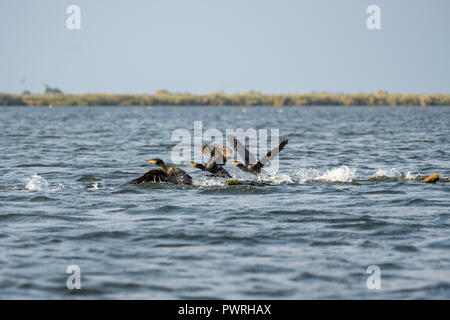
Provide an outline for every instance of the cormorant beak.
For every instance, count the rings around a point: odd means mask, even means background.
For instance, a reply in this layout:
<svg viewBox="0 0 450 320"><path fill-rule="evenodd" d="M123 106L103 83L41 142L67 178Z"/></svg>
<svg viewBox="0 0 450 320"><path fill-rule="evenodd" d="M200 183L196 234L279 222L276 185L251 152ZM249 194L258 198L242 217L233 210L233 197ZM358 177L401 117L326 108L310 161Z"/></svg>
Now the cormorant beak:
<svg viewBox="0 0 450 320"><path fill-rule="evenodd" d="M156 164L156 160L145 160L148 162L153 163L151 164Z"/></svg>
<svg viewBox="0 0 450 320"><path fill-rule="evenodd" d="M234 161L232 164L236 166L238 165L238 162Z"/></svg>
<svg viewBox="0 0 450 320"><path fill-rule="evenodd" d="M194 163L190 163L190 166L195 167L196 167L196 164Z"/></svg>

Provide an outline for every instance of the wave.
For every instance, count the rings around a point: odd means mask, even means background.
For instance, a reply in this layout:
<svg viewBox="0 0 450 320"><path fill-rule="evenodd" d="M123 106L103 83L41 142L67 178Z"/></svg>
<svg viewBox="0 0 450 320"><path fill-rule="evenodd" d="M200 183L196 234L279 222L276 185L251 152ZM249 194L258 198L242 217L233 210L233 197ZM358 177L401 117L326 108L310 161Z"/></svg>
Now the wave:
<svg viewBox="0 0 450 320"><path fill-rule="evenodd" d="M399 176L400 175L400 171L395 168L379 168L371 177L371 178L375 178L390 177L390 178Z"/></svg>
<svg viewBox="0 0 450 320"><path fill-rule="evenodd" d="M422 181L426 176L409 171L405 173L395 168L378 168L376 172L366 178L356 178L357 168L345 166L335 167L337 168L303 168L293 172L280 174L265 173L258 175L254 175L243 173L233 174L233 178L243 182L243 185L249 185L254 184L258 186L269 185L282 185L305 184L313 182L332 183L390 182L415 181ZM59 191L65 187L62 183L55 187L52 187L45 178L36 173L29 177L23 179L25 186L14 186L12 190L44 191L48 192ZM206 176L198 179L194 179L193 186L203 188L225 187L226 183L229 179ZM92 180L85 187L86 189L95 190L103 189L105 187L99 182L93 181L92 177L83 180ZM440 182L450 182L449 178L441 176ZM160 184L152 184L151 188L161 188ZM5 188L4 191L12 189Z"/></svg>
<svg viewBox="0 0 450 320"><path fill-rule="evenodd" d="M253 182L258 185L271 184L279 185L280 184L291 184L295 183L292 179L290 175L286 174L263 174L255 175L242 173L242 174L235 175L231 178L232 180L236 179L248 183ZM194 186L203 187L223 187L229 179L224 178L210 177L204 177L206 178L196 179L193 182Z"/></svg>
<svg viewBox="0 0 450 320"><path fill-rule="evenodd" d="M323 174L314 179L316 180L331 182L352 182L354 179L357 169L355 168L350 168L346 166L343 166L336 168L329 170L328 170Z"/></svg>
<svg viewBox="0 0 450 320"><path fill-rule="evenodd" d="M195 186L202 187L210 187L225 186L227 179L210 177L206 177L206 178L199 179L195 179L193 182L194 187Z"/></svg>
<svg viewBox="0 0 450 320"><path fill-rule="evenodd" d="M291 184L295 183L291 176L288 174L262 174L253 178L252 180L258 182L262 183L277 184Z"/></svg>
<svg viewBox="0 0 450 320"><path fill-rule="evenodd" d="M295 175L297 178L299 183L302 184L312 181L333 182L340 182L349 183L354 181L357 169L345 166L334 168L326 170L313 168L309 169L301 169L296 172Z"/></svg>
<svg viewBox="0 0 450 320"><path fill-rule="evenodd" d="M274 174L264 173L256 176L249 174L238 174L232 178L240 181L253 182L257 184L279 185L284 184L296 184L298 183L303 184L311 181L334 182L341 182L348 183L353 182L357 169L355 168L350 168L346 166L343 166L327 170L309 169L302 169L292 174ZM214 187L225 186L227 179L222 179L211 177L198 180L194 180L194 185L201 187Z"/></svg>
<svg viewBox="0 0 450 320"><path fill-rule="evenodd" d="M49 184L46 179L39 175L35 173L30 177L24 179L25 185L25 190L32 191L59 191L63 189L65 187L61 184L60 184L55 188L51 188Z"/></svg>
<svg viewBox="0 0 450 320"><path fill-rule="evenodd" d="M399 170L395 168L379 168L373 175L369 177L369 180L380 181L384 181L388 180L393 181L414 181L421 180L425 177L423 177L418 174L413 174L413 173L409 171L405 173L404 173Z"/></svg>
<svg viewBox="0 0 450 320"><path fill-rule="evenodd" d="M386 182L405 181L422 181L426 176L409 171L405 173L395 168L380 168L373 174L365 178L363 177L356 178L358 169L353 167L343 166L326 169L318 168L302 168L292 173L282 174L270 174L266 173L255 176L250 174L241 173L234 175L232 179L236 179L240 181L253 182L259 185L304 184L313 182L332 183L357 183L374 181L379 182L388 181ZM210 177L194 180L194 185L200 187L222 187L226 185L227 179ZM448 182L450 179L441 176L440 182Z"/></svg>

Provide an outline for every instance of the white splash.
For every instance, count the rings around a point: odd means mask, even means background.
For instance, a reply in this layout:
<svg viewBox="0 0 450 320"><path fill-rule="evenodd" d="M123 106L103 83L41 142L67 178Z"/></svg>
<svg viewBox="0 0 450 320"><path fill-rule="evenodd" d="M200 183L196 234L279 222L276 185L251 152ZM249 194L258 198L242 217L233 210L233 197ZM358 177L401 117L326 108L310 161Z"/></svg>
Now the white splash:
<svg viewBox="0 0 450 320"><path fill-rule="evenodd" d="M192 181L194 186L205 187L224 186L225 186L225 184L226 180L222 179L210 178L203 178L201 179Z"/></svg>
<svg viewBox="0 0 450 320"><path fill-rule="evenodd" d="M303 168L297 171L295 175L298 179L300 184L303 184L309 181L315 181L338 182L352 182L355 176L357 169L355 168L350 168L346 166L343 166L331 169L325 171L313 168L307 169Z"/></svg>
<svg viewBox="0 0 450 320"><path fill-rule="evenodd" d="M346 166L340 166L342 167L335 168L328 170L324 173L316 178L314 179L316 180L320 180L330 182L350 182L354 180L355 174L357 170L356 168L350 168Z"/></svg>
<svg viewBox="0 0 450 320"><path fill-rule="evenodd" d="M270 176L270 180L269 181L274 183L277 184L285 184L294 183L294 182L290 176L286 174L278 174L280 175L276 175Z"/></svg>
<svg viewBox="0 0 450 320"><path fill-rule="evenodd" d="M98 184L97 182L96 182L92 184L89 189L98 190L99 189Z"/></svg>
<svg viewBox="0 0 450 320"><path fill-rule="evenodd" d="M398 178L398 180L411 181L417 180L419 176L418 174L414 174L410 171L409 170L406 174L395 168L380 168L369 178Z"/></svg>
<svg viewBox="0 0 450 320"><path fill-rule="evenodd" d="M30 177L25 179L25 189L29 191L57 191L62 190L64 186L60 183L57 188L50 189L49 184L46 180L46 179L39 175L35 173Z"/></svg>
<svg viewBox="0 0 450 320"><path fill-rule="evenodd" d="M259 174L261 175L254 176L252 180L259 182L275 184L287 184L294 183L294 182L291 177L287 174Z"/></svg>
<svg viewBox="0 0 450 320"><path fill-rule="evenodd" d="M416 174L410 173L412 172L407 172L406 177L405 175L405 180L412 181L412 180L416 180L418 177L418 175Z"/></svg>
<svg viewBox="0 0 450 320"><path fill-rule="evenodd" d="M314 180L316 177L320 175L320 172L316 169L308 169L302 168L296 172L295 175L299 180L299 183L302 184L306 183L308 181Z"/></svg>
<svg viewBox="0 0 450 320"><path fill-rule="evenodd" d="M390 177L388 178L398 177L402 174L401 173L398 169L394 168L379 168L371 177L371 178Z"/></svg>
<svg viewBox="0 0 450 320"><path fill-rule="evenodd" d="M25 189L31 191L41 191L47 189L48 189L48 182L42 177L35 173L30 177L25 179L26 185L25 184Z"/></svg>
<svg viewBox="0 0 450 320"><path fill-rule="evenodd" d="M271 173L263 173L258 175L254 175L242 173L233 174L233 179L245 181L252 181L276 185L285 184L292 184L297 183L304 184L312 181L327 182L336 182L349 183L354 182L356 178L357 168L349 167L344 165L339 167L329 169L319 168L302 168L293 173L283 174ZM395 168L381 168L368 178L393 178L402 181L413 181L418 179L419 175L411 172L403 173L399 170ZM194 181L194 185L204 187L225 186L226 179L219 179L212 177Z"/></svg>

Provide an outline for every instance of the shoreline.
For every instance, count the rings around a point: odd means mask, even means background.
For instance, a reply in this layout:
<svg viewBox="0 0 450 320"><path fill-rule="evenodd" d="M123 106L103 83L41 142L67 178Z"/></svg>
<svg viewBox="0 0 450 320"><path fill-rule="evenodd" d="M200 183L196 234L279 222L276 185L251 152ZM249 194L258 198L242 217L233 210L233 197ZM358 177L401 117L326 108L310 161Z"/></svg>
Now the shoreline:
<svg viewBox="0 0 450 320"><path fill-rule="evenodd" d="M450 106L450 94L401 94L378 91L374 93L344 94L322 93L300 94L264 94L252 91L243 93L232 94L222 93L200 94L178 93L172 93L162 90L152 94L108 94L100 93L78 94L49 93L41 94L16 94L0 93L0 106Z"/></svg>

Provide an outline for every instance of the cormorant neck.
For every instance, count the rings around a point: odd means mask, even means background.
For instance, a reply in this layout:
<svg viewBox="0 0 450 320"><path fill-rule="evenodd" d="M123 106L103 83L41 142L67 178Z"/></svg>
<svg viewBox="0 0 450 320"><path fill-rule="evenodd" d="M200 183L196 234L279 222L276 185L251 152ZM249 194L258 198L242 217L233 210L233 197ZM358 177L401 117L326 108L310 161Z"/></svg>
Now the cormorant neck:
<svg viewBox="0 0 450 320"><path fill-rule="evenodd" d="M158 162L158 166L166 173L167 173L167 167L166 167L164 162L162 160L159 164Z"/></svg>

